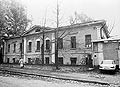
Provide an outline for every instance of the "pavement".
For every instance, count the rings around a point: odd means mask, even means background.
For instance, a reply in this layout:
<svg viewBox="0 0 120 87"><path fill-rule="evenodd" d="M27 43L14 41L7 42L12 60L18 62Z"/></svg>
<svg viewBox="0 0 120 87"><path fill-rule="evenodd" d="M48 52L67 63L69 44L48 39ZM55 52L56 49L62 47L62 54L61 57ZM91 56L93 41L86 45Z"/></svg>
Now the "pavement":
<svg viewBox="0 0 120 87"><path fill-rule="evenodd" d="M110 85L116 85L118 87L120 86L120 72L118 72L118 73L114 75L106 74L101 74L96 72L92 72L92 69L91 71L79 72L63 72L62 70L62 72L59 70L51 70L50 68L48 69L44 68L46 69L43 69L44 66L43 65L41 69L41 66L33 66L35 65L31 66L27 65L24 67L26 68L20 69L19 65L8 65L2 64L4 65L0 65L0 69L5 69L7 70L20 72L30 74L34 74L44 76L55 78L57 79L70 80L78 81L83 82L95 83L107 85L109 84Z"/></svg>

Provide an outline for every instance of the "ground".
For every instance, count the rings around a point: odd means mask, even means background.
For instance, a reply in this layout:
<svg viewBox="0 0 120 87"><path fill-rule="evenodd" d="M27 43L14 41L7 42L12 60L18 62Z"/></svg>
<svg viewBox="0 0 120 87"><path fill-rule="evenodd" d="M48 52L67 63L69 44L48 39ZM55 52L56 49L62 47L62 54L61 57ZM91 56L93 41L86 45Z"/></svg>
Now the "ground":
<svg viewBox="0 0 120 87"><path fill-rule="evenodd" d="M73 87L120 87L120 71L116 72L116 74L104 73L100 73L99 71L93 70L87 71L89 70L81 70L76 72L77 68L80 68L78 67L62 67L62 70L52 70L52 66L50 69L50 66L32 66L27 65L22 69L17 65L1 65L0 68L1 69L0 74L0 87L67 87L67 86L71 87L75 86ZM25 77L27 76L21 75L21 74L17 76L10 73L5 73L3 70L2 72L3 68L4 70L8 70L16 72L16 71L19 72L31 74L34 74L35 76L35 77L30 75L30 76ZM50 76L50 78L46 77L40 77L35 75L35 74L40 75L46 76ZM99 82L102 83L107 83L111 85L107 85L99 84ZM51 77L62 78L63 78L62 80L60 79L51 78ZM76 79L74 80L70 80L71 79ZM65 79L69 79L69 80L65 80ZM95 83L96 82L98 83Z"/></svg>
<svg viewBox="0 0 120 87"><path fill-rule="evenodd" d="M70 82L61 82L63 81L59 82L61 81L54 82L56 81L45 81L33 79L20 78L16 77L12 77L0 76L0 87L104 87L102 86L93 84L85 83Z"/></svg>

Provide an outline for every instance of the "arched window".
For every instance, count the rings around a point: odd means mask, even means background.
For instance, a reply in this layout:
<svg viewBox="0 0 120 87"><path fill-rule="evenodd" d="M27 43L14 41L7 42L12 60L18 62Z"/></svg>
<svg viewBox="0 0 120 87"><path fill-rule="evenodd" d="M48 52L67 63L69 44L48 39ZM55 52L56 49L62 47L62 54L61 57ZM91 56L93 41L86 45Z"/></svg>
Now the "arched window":
<svg viewBox="0 0 120 87"><path fill-rule="evenodd" d="M28 42L28 52L31 52L32 50L32 41L30 39Z"/></svg>
<svg viewBox="0 0 120 87"><path fill-rule="evenodd" d="M50 50L50 40L48 38L46 41L46 50Z"/></svg>

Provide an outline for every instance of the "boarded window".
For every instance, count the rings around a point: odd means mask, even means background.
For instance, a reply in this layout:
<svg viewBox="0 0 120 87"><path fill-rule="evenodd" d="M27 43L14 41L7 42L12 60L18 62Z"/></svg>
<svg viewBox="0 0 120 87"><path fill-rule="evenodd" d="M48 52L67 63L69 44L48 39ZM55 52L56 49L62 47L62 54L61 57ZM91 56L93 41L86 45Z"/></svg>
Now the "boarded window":
<svg viewBox="0 0 120 87"><path fill-rule="evenodd" d="M50 40L46 40L46 50L50 50Z"/></svg>
<svg viewBox="0 0 120 87"><path fill-rule="evenodd" d="M8 52L10 52L10 44L8 44Z"/></svg>
<svg viewBox="0 0 120 87"><path fill-rule="evenodd" d="M92 47L91 39L91 35L85 35L85 47L90 48Z"/></svg>
<svg viewBox="0 0 120 87"><path fill-rule="evenodd" d="M58 38L58 49L62 49L63 47L63 38Z"/></svg>
<svg viewBox="0 0 120 87"><path fill-rule="evenodd" d="M76 48L76 36L72 36L71 39L71 48Z"/></svg>
<svg viewBox="0 0 120 87"><path fill-rule="evenodd" d="M36 51L40 51L40 41L37 41L37 46Z"/></svg>

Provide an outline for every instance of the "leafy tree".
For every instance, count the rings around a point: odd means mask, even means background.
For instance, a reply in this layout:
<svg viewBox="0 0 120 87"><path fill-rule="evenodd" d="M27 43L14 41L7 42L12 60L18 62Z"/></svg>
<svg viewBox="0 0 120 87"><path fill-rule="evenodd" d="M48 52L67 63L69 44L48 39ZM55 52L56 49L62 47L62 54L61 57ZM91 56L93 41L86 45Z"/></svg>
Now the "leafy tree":
<svg viewBox="0 0 120 87"><path fill-rule="evenodd" d="M12 0L8 1L7 1L4 0L0 1L0 33L5 34L9 37L12 36L17 36L23 34L26 29L27 26L30 21L27 17L27 15L25 7L21 4L17 2Z"/></svg>

